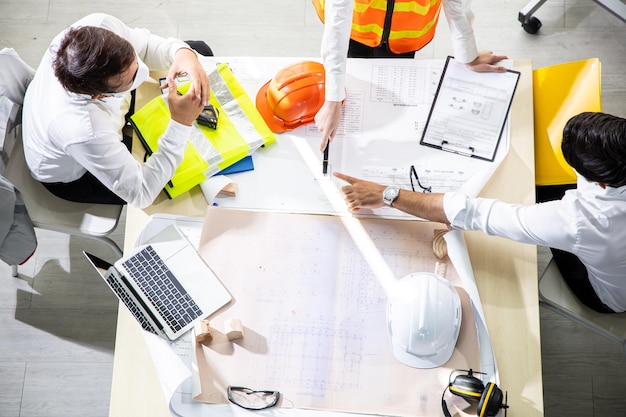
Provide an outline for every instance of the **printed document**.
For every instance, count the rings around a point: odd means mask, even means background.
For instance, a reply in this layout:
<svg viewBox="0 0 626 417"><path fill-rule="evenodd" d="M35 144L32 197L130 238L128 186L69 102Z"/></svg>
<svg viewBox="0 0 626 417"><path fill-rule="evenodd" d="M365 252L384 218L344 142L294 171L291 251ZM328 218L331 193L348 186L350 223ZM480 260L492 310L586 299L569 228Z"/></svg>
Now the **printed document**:
<svg viewBox="0 0 626 417"><path fill-rule="evenodd" d="M441 78L422 136L421 144L464 155L493 161L500 138L505 126L510 107L520 74L518 71L508 70L504 73L486 72L475 72L448 56Z"/></svg>
<svg viewBox="0 0 626 417"><path fill-rule="evenodd" d="M505 128L492 161L442 151L432 147L419 145L446 60L413 60L377 59L373 60L348 60L346 90L342 119L330 148L330 172L339 171L352 176L410 189L409 168L414 165L420 181L434 192L461 190L470 197L478 194L509 150L509 128ZM319 149L321 136L315 125L311 124L278 135L277 142L270 147L258 149L253 156L255 170L237 174L232 179L239 185L236 197L216 197L215 202L224 207L304 213L345 214L345 204L339 190L343 182L331 176L322 177L322 154ZM304 58L257 58L233 57L225 60L251 97L256 97L257 90L283 67ZM378 209L361 210L361 216L376 216L398 219L415 219L393 208L383 207ZM213 67L225 58L204 57L206 69ZM512 66L512 61L503 61L502 65L508 68Z"/></svg>

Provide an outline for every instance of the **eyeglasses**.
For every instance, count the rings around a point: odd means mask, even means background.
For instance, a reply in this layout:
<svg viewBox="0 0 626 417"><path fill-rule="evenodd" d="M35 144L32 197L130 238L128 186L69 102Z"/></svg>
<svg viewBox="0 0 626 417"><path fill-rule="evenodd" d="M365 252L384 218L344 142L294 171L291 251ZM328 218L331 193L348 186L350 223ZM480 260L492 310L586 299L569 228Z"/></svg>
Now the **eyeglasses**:
<svg viewBox="0 0 626 417"><path fill-rule="evenodd" d="M228 386L227 391L228 399L234 404L245 409L252 410L261 410L270 408L276 405L280 397L279 391L261 390L254 390L249 388L238 386Z"/></svg>
<svg viewBox="0 0 626 417"><path fill-rule="evenodd" d="M432 191L432 187L426 187L422 185L420 181L416 170L414 166L415 165L411 165L409 175L412 191L416 191L414 182L414 178L417 185L420 189L421 189L423 193L431 193Z"/></svg>

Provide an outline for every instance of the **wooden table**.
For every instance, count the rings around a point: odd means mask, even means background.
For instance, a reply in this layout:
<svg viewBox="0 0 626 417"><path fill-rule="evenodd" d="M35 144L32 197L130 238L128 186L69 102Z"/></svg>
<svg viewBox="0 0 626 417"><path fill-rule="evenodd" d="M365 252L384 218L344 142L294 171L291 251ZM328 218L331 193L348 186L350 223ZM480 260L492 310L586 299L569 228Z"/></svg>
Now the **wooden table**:
<svg viewBox="0 0 626 417"><path fill-rule="evenodd" d="M543 416L543 401L536 247L486 235L479 232L466 232L465 236L500 373L500 388L508 393L508 402L516 416ZM128 311L122 305L119 310L110 407L110 417L142 416L159 417L171 416L161 391L155 367L148 353L139 328ZM495 198L514 203L531 204L535 202L534 181L532 67L530 60L515 60L514 66L521 74L512 108L510 149L505 159L482 191L480 196ZM151 214L166 213L203 216L207 202L197 186L188 195L169 200L162 194L152 206L144 210L128 206L126 224L125 251L134 246L135 240ZM138 93L138 105L159 92L155 85Z"/></svg>

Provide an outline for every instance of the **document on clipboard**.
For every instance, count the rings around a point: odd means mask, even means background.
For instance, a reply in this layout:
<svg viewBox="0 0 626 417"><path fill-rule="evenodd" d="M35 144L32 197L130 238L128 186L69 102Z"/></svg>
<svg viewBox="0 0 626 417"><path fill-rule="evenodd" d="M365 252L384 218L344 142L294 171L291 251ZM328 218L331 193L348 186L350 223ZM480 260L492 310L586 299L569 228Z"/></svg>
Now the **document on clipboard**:
<svg viewBox="0 0 626 417"><path fill-rule="evenodd" d="M506 124L509 111L519 78L520 72L508 69L505 73L487 72L476 72L469 69L449 56L446 61L421 139L420 144L459 154L490 161L494 160L501 135Z"/></svg>

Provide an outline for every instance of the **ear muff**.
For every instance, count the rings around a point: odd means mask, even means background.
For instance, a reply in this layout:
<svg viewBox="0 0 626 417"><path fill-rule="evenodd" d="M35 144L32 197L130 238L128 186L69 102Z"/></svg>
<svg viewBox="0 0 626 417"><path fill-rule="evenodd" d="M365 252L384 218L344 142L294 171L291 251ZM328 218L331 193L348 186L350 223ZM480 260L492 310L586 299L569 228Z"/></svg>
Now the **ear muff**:
<svg viewBox="0 0 626 417"><path fill-rule="evenodd" d="M490 382L485 386L481 380L473 375L474 371L471 369L463 372L468 372L468 375L458 375L450 382L446 388L453 394L461 397L469 401L478 401L477 410L478 417L491 417L496 416L501 408L507 409L508 405L503 403L503 393L495 383ZM452 417L447 407L444 397L446 389L442 395L442 409L445 417ZM457 369L451 373L450 378L456 372L462 371Z"/></svg>
<svg viewBox="0 0 626 417"><path fill-rule="evenodd" d="M477 415L480 417L487 417L496 416L500 409L503 408L503 395L502 390L498 388L496 384L489 382L485 387L484 391L479 401L477 408ZM505 403L504 408L508 407Z"/></svg>
<svg viewBox="0 0 626 417"><path fill-rule="evenodd" d="M450 383L449 388L450 392L463 398L470 401L480 399L484 390L484 386L481 380L471 375L471 373L468 375L459 375L455 377L452 383Z"/></svg>

